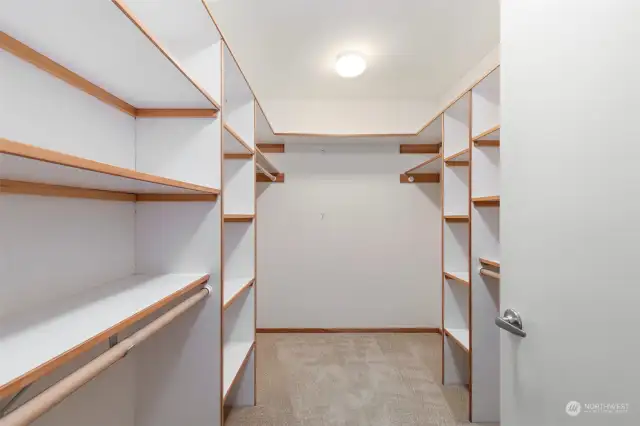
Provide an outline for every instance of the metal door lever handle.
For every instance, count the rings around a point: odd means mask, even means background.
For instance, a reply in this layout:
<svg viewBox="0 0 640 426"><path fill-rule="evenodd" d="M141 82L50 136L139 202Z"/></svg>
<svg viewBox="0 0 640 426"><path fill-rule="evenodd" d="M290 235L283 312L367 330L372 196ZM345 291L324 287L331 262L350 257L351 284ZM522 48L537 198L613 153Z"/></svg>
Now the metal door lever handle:
<svg viewBox="0 0 640 426"><path fill-rule="evenodd" d="M521 337L526 337L526 332L522 331L523 326L521 318L518 312L512 309L507 309L502 317L495 317L495 324L499 327L513 334L517 335Z"/></svg>

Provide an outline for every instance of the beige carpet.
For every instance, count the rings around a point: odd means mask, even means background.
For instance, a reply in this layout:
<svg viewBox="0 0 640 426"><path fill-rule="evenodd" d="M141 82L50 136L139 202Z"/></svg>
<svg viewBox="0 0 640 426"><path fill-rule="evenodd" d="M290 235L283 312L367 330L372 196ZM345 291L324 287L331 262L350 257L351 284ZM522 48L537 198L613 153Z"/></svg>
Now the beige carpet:
<svg viewBox="0 0 640 426"><path fill-rule="evenodd" d="M440 386L441 351L439 335L429 334L259 334L257 345L257 407L233 408L224 426L454 426L468 423L466 419L467 393L465 388Z"/></svg>

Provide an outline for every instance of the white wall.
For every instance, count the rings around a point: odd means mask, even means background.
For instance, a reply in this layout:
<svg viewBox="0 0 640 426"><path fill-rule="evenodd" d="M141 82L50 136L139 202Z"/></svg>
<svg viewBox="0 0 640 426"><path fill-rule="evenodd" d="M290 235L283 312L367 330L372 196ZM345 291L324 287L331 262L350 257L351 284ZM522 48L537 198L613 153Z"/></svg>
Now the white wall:
<svg viewBox="0 0 640 426"><path fill-rule="evenodd" d="M325 328L426 326L439 328L441 320L440 239L440 184L399 184L399 173L418 163L423 156L398 154L398 145L288 145L285 154L270 154L269 158L286 174L286 182L279 184L259 184L257 213L258 247L258 328L291 327L321 327Z"/></svg>
<svg viewBox="0 0 640 426"><path fill-rule="evenodd" d="M354 133L358 134L413 133L424 124L435 112L434 103L421 101L379 100L289 100L260 99L261 104L265 111L268 119L276 132L288 132L334 134Z"/></svg>
<svg viewBox="0 0 640 426"><path fill-rule="evenodd" d="M500 46L498 45L479 62L475 65L452 86L445 91L439 98L435 105L436 107L432 115L433 115L445 108L454 100L476 83L488 73L500 64Z"/></svg>

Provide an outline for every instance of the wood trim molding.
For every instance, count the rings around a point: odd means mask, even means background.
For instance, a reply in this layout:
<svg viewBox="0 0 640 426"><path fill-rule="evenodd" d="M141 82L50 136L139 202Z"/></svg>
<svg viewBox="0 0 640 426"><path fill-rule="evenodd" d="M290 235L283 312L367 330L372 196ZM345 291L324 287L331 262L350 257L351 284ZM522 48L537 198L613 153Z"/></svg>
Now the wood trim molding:
<svg viewBox="0 0 640 426"><path fill-rule="evenodd" d="M148 193L146 194L136 194L136 202L213 202L217 200L218 194L156 194Z"/></svg>
<svg viewBox="0 0 640 426"><path fill-rule="evenodd" d="M254 219L255 215L235 214L226 214L223 216L224 222L252 222Z"/></svg>
<svg viewBox="0 0 640 426"><path fill-rule="evenodd" d="M0 179L0 194L13 194L34 195L52 197L77 198L103 200L132 202L136 202L136 195L130 193L91 189L39 183L9 180L7 179Z"/></svg>
<svg viewBox="0 0 640 426"><path fill-rule="evenodd" d="M254 153L254 149L252 149L236 131L226 122L223 125L224 129L236 139L248 152L253 153Z"/></svg>
<svg viewBox="0 0 640 426"><path fill-rule="evenodd" d="M499 207L500 205L500 196L488 196L486 197L476 197L472 198L472 200L473 204L477 207Z"/></svg>
<svg viewBox="0 0 640 426"><path fill-rule="evenodd" d="M250 159L252 158L254 154L250 153L225 153L224 155L224 159L232 160L235 159Z"/></svg>
<svg viewBox="0 0 640 426"><path fill-rule="evenodd" d="M400 183L436 183L440 182L440 173L412 173L410 174L400 174ZM413 177L413 181L409 180Z"/></svg>
<svg viewBox="0 0 640 426"><path fill-rule="evenodd" d="M141 118L216 118L218 114L218 110L214 109L136 109L136 117Z"/></svg>
<svg viewBox="0 0 640 426"><path fill-rule="evenodd" d="M277 173L273 175L277 178L275 179L277 180L273 181L266 176L261 173L256 173L256 181L259 182L264 183L262 182L271 183L284 183L285 181L285 174L283 173Z"/></svg>
<svg viewBox="0 0 640 426"><path fill-rule="evenodd" d="M211 276L205 275L183 288L164 298L155 303L94 336L64 353L46 362L17 378L3 385L0 385L0 399L20 390L27 385L32 383L85 352L105 341L111 336L120 332L137 322L151 315L191 291L207 282Z"/></svg>
<svg viewBox="0 0 640 426"><path fill-rule="evenodd" d="M446 222L459 223L469 222L469 216L467 215L444 215L444 219Z"/></svg>
<svg viewBox="0 0 640 426"><path fill-rule="evenodd" d="M476 147L499 147L500 145L500 140L477 140L473 142Z"/></svg>
<svg viewBox="0 0 640 426"><path fill-rule="evenodd" d="M439 154L425 161L410 169L405 172L406 175L411 174L411 172L420 168L435 161L442 158L442 154Z"/></svg>
<svg viewBox="0 0 640 426"><path fill-rule="evenodd" d="M440 153L440 149L442 145L441 141L440 143L434 144L399 144L399 150L400 154L436 154Z"/></svg>
<svg viewBox="0 0 640 426"><path fill-rule="evenodd" d="M242 376L242 372L243 372L255 348L255 340L250 347L234 378L233 379L228 390L226 394L223 395L223 404L225 403L228 396L230 392L234 387L237 383L238 379Z"/></svg>
<svg viewBox="0 0 640 426"><path fill-rule="evenodd" d="M208 101L213 105L216 110L220 110L220 106L210 94L189 76L186 72L178 63L159 43L142 24L129 9L122 0L111 0L122 12L148 39L177 69Z"/></svg>
<svg viewBox="0 0 640 426"><path fill-rule="evenodd" d="M283 143L259 143L258 142L257 147L261 152L266 153L285 153L285 144Z"/></svg>
<svg viewBox="0 0 640 426"><path fill-rule="evenodd" d="M255 281L255 279L251 279L251 280L241 287L228 301L223 304L223 310L225 310L233 304L235 300L241 296L244 292L254 285Z"/></svg>
<svg viewBox="0 0 640 426"><path fill-rule="evenodd" d="M449 167L467 167L470 165L469 161L449 161L444 164Z"/></svg>
<svg viewBox="0 0 640 426"><path fill-rule="evenodd" d="M446 279L449 279L457 281L467 285L469 285L471 284L467 281L457 276L447 272L444 272L444 275Z"/></svg>
<svg viewBox="0 0 640 426"><path fill-rule="evenodd" d="M491 128L485 131L472 138L474 142L496 131L500 129L500 124L496 125Z"/></svg>
<svg viewBox="0 0 640 426"><path fill-rule="evenodd" d="M441 329L437 327L385 327L381 328L258 328L257 333L437 333L441 334Z"/></svg>
<svg viewBox="0 0 640 426"><path fill-rule="evenodd" d="M72 86L125 113L131 116L136 116L136 108L66 68L3 32L0 32L0 48L29 63Z"/></svg>
<svg viewBox="0 0 640 426"><path fill-rule="evenodd" d="M445 163L447 163L459 157L469 153L471 149L467 148L466 148L449 156L444 159Z"/></svg>
<svg viewBox="0 0 640 426"><path fill-rule="evenodd" d="M79 157L9 140L0 137L0 154L7 154L60 165L94 172L167 186L195 191L202 193L218 195L220 191L217 189L148 174Z"/></svg>

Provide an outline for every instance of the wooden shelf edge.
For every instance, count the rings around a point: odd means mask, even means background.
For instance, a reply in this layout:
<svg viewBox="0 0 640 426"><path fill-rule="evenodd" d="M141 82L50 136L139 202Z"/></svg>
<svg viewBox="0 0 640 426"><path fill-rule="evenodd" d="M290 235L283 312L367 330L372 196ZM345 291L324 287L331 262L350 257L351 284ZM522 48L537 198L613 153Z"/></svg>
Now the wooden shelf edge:
<svg viewBox="0 0 640 426"><path fill-rule="evenodd" d="M249 348L245 357L234 377L228 389L224 390L223 400L223 404L225 403L230 391L236 385L237 381L240 377L246 366L253 351L255 347L255 340ZM223 355L224 353L224 347L223 349ZM224 363L224 358L223 361Z"/></svg>
<svg viewBox="0 0 640 426"><path fill-rule="evenodd" d="M458 223L469 222L470 219L468 215L445 215L443 219L447 222L451 222Z"/></svg>
<svg viewBox="0 0 640 426"><path fill-rule="evenodd" d="M217 200L218 194L137 194L131 193L88 188L46 184L34 182L17 181L6 179L0 179L0 195L14 194L66 198L73 198L114 201L131 202L212 202Z"/></svg>
<svg viewBox="0 0 640 426"><path fill-rule="evenodd" d="M445 328L444 331L445 335L449 337L462 349L466 352L469 353L469 348L464 345L452 334Z"/></svg>
<svg viewBox="0 0 640 426"><path fill-rule="evenodd" d="M137 108L107 91L28 46L13 38L4 32L0 32L0 47L20 59L61 80L67 84L133 117L173 117L196 118L216 118L220 108L218 104L205 94L205 95L215 108L209 109L178 109L174 108L164 109Z"/></svg>
<svg viewBox="0 0 640 426"><path fill-rule="evenodd" d="M481 264L497 268L500 268L500 263L501 262L492 260L485 258L479 258L479 261Z"/></svg>
<svg viewBox="0 0 640 426"><path fill-rule="evenodd" d="M457 281L467 285L469 285L471 284L467 281L453 274L448 272L444 272L444 275L446 279L449 279Z"/></svg>
<svg viewBox="0 0 640 426"><path fill-rule="evenodd" d="M410 174L400 174L400 183L440 183L440 173L412 173Z"/></svg>
<svg viewBox="0 0 640 426"><path fill-rule="evenodd" d="M462 150L451 155L452 156L447 157L444 159L445 163L447 163L465 154L469 153L469 148L466 148Z"/></svg>
<svg viewBox="0 0 640 426"><path fill-rule="evenodd" d="M224 222L252 222L254 219L255 215L251 214L252 215L242 214L224 214L223 216Z"/></svg>
<svg viewBox="0 0 640 426"><path fill-rule="evenodd" d="M196 280L179 290L153 304L92 337L62 354L46 362L17 378L9 382L0 385L0 399L18 391L24 387L32 383L101 343L107 340L111 336L120 332L137 322L151 315L175 300L201 285L205 284L211 276L207 274Z"/></svg>
<svg viewBox="0 0 640 426"><path fill-rule="evenodd" d="M476 147L500 147L500 140L478 140L473 142Z"/></svg>
<svg viewBox="0 0 640 426"><path fill-rule="evenodd" d="M440 152L439 154L423 162L412 168L405 171L405 174L411 174L412 171L431 163L432 163L442 158L442 154Z"/></svg>
<svg viewBox="0 0 640 426"><path fill-rule="evenodd" d="M484 197L476 197L472 198L472 201L476 207L499 207L500 205L500 196L488 196Z"/></svg>
<svg viewBox="0 0 640 426"><path fill-rule="evenodd" d="M111 0L114 4L142 33L165 57L206 99L211 103L215 110L219 111L221 108L217 101L201 86L190 76L186 72L179 64L160 44L150 33L135 16L124 3L122 0Z"/></svg>
<svg viewBox="0 0 640 426"><path fill-rule="evenodd" d="M252 149L236 131L226 122L224 122L223 126L225 130L239 142L248 152L253 154L254 153L254 149Z"/></svg>
<svg viewBox="0 0 640 426"><path fill-rule="evenodd" d="M5 154L12 155L83 170L146 182L167 186L195 191L201 193L218 195L221 192L217 189L148 174L79 157L18 142L8 140L4 138L0 138L0 154Z"/></svg>
<svg viewBox="0 0 640 426"><path fill-rule="evenodd" d="M494 127L488 129L473 137L472 140L475 142L483 137L484 137L500 129L500 125L499 124L495 126L492 126Z"/></svg>
<svg viewBox="0 0 640 426"><path fill-rule="evenodd" d="M434 144L399 144L399 154L438 154L443 143L441 142Z"/></svg>
<svg viewBox="0 0 640 426"><path fill-rule="evenodd" d="M226 160L245 159L249 159L253 158L254 154L250 153L225 153L223 157Z"/></svg>
<svg viewBox="0 0 640 426"><path fill-rule="evenodd" d="M283 173L279 173L273 175L277 178L276 179L275 181L271 181L267 176L261 173L256 173L256 182L263 183L284 183L285 181L285 174Z"/></svg>
<svg viewBox="0 0 640 426"><path fill-rule="evenodd" d="M257 145L257 149L261 151L263 153L285 153L285 144L283 143L258 143Z"/></svg>
<svg viewBox="0 0 640 426"><path fill-rule="evenodd" d="M71 86L86 93L111 106L131 116L136 116L136 108L126 102L87 80L44 55L36 51L5 33L0 31L0 49L4 49L13 55L31 64L54 77L59 79Z"/></svg>
<svg viewBox="0 0 640 426"><path fill-rule="evenodd" d="M237 298L238 298L255 283L255 279L253 278L250 280L239 289L236 292L228 301L223 304L223 311L225 310L233 304Z"/></svg>
<svg viewBox="0 0 640 426"><path fill-rule="evenodd" d="M218 110L214 109L175 109L177 108L169 109L152 109L145 108L141 109L136 109L136 117L141 118L216 118L218 114Z"/></svg>

